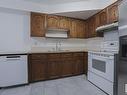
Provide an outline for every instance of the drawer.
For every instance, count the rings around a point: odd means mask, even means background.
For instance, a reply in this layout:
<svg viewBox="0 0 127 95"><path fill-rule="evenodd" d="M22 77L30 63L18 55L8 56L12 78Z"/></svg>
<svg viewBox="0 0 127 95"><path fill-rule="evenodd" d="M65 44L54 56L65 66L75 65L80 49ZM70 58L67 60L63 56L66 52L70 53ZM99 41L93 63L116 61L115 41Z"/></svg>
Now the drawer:
<svg viewBox="0 0 127 95"><path fill-rule="evenodd" d="M29 55L30 57L30 59L35 60L46 60L47 59L47 55L45 54L33 54Z"/></svg>
<svg viewBox="0 0 127 95"><path fill-rule="evenodd" d="M53 53L55 54L47 54L48 56L48 58L60 58L61 56L61 54L57 54Z"/></svg>
<svg viewBox="0 0 127 95"><path fill-rule="evenodd" d="M76 57L83 57L84 55L84 53L73 53L73 56Z"/></svg>
<svg viewBox="0 0 127 95"><path fill-rule="evenodd" d="M60 57L65 58L72 58L73 56L73 54L71 53L65 53L60 55L62 56Z"/></svg>

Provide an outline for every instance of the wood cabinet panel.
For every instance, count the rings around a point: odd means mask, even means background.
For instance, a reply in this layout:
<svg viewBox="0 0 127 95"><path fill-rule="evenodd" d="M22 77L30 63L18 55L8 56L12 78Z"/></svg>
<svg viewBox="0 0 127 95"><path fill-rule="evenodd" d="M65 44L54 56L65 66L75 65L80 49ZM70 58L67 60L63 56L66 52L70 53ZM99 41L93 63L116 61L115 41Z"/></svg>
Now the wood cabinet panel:
<svg viewBox="0 0 127 95"><path fill-rule="evenodd" d="M96 31L97 26L100 26L98 25L99 23L98 18L99 20L99 18L95 16L93 16L87 20L87 26L86 30L87 34L85 34L87 38L94 37L98 36L98 33Z"/></svg>
<svg viewBox="0 0 127 95"><path fill-rule="evenodd" d="M62 65L60 64L63 64L59 61L52 61L48 62L48 68L47 66L48 74L48 78L50 79L54 78L58 78L62 76Z"/></svg>
<svg viewBox="0 0 127 95"><path fill-rule="evenodd" d="M38 13L33 13L32 11L31 16L31 36L34 37L44 37L45 35L46 29L49 28L59 28L66 29L70 30L69 35L70 38L82 38L97 37L97 36L101 37L104 35L101 33L98 34L95 30L97 27L107 24L112 23L118 21L118 3L119 5L122 0L118 0L117 2L109 6L93 16L92 16L84 21L85 20L82 20L71 18L60 16L53 15L49 15Z"/></svg>
<svg viewBox="0 0 127 95"><path fill-rule="evenodd" d="M70 60L66 60L62 62L62 76L64 77L65 76L69 76L73 74L73 65L76 63L72 63L75 61Z"/></svg>
<svg viewBox="0 0 127 95"><path fill-rule="evenodd" d="M86 33L85 26L85 21L83 21L75 19L70 19L71 21L70 36L72 38L85 38L85 31Z"/></svg>
<svg viewBox="0 0 127 95"><path fill-rule="evenodd" d="M85 21L81 21L81 20L77 22L77 31L76 29L77 33L77 37L80 38L85 38L85 31L86 33L85 28L86 28L85 24L86 26Z"/></svg>
<svg viewBox="0 0 127 95"><path fill-rule="evenodd" d="M107 9L102 10L99 14L99 26L101 26L107 24Z"/></svg>
<svg viewBox="0 0 127 95"><path fill-rule="evenodd" d="M51 15L47 15L47 28L59 28L59 17L57 16Z"/></svg>
<svg viewBox="0 0 127 95"><path fill-rule="evenodd" d="M85 71L84 67L85 68L84 62L78 59L76 60L75 61L75 65L73 65L73 74L81 74L85 72L84 69Z"/></svg>
<svg viewBox="0 0 127 95"><path fill-rule="evenodd" d="M112 23L118 21L118 3L114 3L114 4L110 6L106 9L108 9L108 23Z"/></svg>
<svg viewBox="0 0 127 95"><path fill-rule="evenodd" d="M31 77L32 80L30 81L34 81L45 80L46 78L46 63L41 61L42 60L32 60L31 65L31 74L32 72Z"/></svg>
<svg viewBox="0 0 127 95"><path fill-rule="evenodd" d="M45 28L46 30L45 23L45 17L46 15L45 14L35 13L31 13L31 36L34 37L44 37L45 35Z"/></svg>
<svg viewBox="0 0 127 95"><path fill-rule="evenodd" d="M77 28L76 30L77 26L77 21L74 19L70 19L71 23L70 32L70 38L77 38Z"/></svg>
<svg viewBox="0 0 127 95"><path fill-rule="evenodd" d="M69 18L65 17L59 17L59 28L66 29L70 30L70 22Z"/></svg>
<svg viewBox="0 0 127 95"><path fill-rule="evenodd" d="M87 60L86 62L87 58L86 58L87 53L59 53L57 54L30 54L29 57L29 82L39 81L42 80L46 80L50 79L59 78L67 76L77 75L78 74L82 74L88 72L85 70L87 70L85 66L87 66Z"/></svg>

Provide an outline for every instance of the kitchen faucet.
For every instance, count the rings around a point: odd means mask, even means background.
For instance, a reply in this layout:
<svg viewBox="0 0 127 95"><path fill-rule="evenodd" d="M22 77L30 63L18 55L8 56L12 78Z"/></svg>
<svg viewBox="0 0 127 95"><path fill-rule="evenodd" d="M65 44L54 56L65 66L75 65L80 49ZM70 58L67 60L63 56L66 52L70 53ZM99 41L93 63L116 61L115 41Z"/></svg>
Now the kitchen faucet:
<svg viewBox="0 0 127 95"><path fill-rule="evenodd" d="M61 42L59 40L56 44L56 51L60 51L61 49Z"/></svg>

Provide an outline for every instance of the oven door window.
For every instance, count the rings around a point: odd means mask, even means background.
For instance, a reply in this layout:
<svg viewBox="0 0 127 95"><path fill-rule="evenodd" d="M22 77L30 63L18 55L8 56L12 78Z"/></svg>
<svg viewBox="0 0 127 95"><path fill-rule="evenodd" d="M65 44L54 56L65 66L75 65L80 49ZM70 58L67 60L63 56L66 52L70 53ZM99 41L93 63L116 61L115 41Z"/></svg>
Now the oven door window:
<svg viewBox="0 0 127 95"><path fill-rule="evenodd" d="M106 71L106 62L104 61L99 60L95 59L92 59L92 68L93 68L100 71L105 73Z"/></svg>

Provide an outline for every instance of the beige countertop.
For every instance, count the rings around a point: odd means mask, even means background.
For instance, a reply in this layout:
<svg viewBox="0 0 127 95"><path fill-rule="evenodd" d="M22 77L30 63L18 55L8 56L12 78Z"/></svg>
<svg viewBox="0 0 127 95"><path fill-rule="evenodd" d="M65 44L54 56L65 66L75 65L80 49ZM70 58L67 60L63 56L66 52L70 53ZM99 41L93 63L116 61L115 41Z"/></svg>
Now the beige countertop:
<svg viewBox="0 0 127 95"><path fill-rule="evenodd" d="M39 53L61 53L74 52L84 52L93 51L97 52L97 50L91 50L86 49L82 50L67 50L53 51L49 50L43 51L45 50L41 51L34 50L26 51L19 51L5 52L0 52L0 55L4 55L15 54L26 54Z"/></svg>

